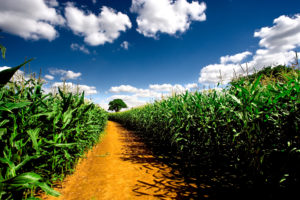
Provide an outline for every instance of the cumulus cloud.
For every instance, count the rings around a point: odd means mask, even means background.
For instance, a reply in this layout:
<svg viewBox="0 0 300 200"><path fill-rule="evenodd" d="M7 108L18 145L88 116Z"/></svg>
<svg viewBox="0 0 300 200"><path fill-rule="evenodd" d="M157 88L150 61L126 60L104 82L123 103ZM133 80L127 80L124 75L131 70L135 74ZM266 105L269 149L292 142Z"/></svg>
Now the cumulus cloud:
<svg viewBox="0 0 300 200"><path fill-rule="evenodd" d="M162 93L147 89L139 89L139 90L134 96L138 97L147 98L157 99L161 97L163 95Z"/></svg>
<svg viewBox="0 0 300 200"><path fill-rule="evenodd" d="M287 64L295 59L295 55L294 50L300 46L300 13L291 17L285 16L284 15L279 17L274 20L274 25L271 27L264 27L254 33L254 37L260 37L259 46L263 48L257 50L253 58L253 65L261 65L263 66L273 64Z"/></svg>
<svg viewBox="0 0 300 200"><path fill-rule="evenodd" d="M174 92L178 93L182 92L186 90L186 88L179 84L172 85L170 84L151 84L150 83L149 88L155 91L164 92Z"/></svg>
<svg viewBox="0 0 300 200"><path fill-rule="evenodd" d="M255 70L259 70L267 66L273 66L281 64L286 65L295 61L295 55L294 51L300 46L300 15L298 14L291 17L285 16L281 16L275 19L272 27L263 27L254 33L254 37L260 38L259 44L260 48L256 50L255 54L252 57L249 62L237 64L243 60L252 53L247 51L231 56L225 56L220 58L220 64L211 64L202 68L200 72L199 83L206 84L215 84L219 82L225 84L229 82L234 78L239 76L253 73Z"/></svg>
<svg viewBox="0 0 300 200"><path fill-rule="evenodd" d="M51 7L56 7L60 4L55 0L46 0L46 4L50 6Z"/></svg>
<svg viewBox="0 0 300 200"><path fill-rule="evenodd" d="M252 55L252 53L248 51L244 51L246 52L239 53L231 56L227 55L228 56L222 56L220 59L221 64L232 63L239 63L244 60L247 56Z"/></svg>
<svg viewBox="0 0 300 200"><path fill-rule="evenodd" d="M149 88L156 91L164 92L165 91L170 92L172 88L172 85L170 84L151 84L150 83Z"/></svg>
<svg viewBox="0 0 300 200"><path fill-rule="evenodd" d="M45 75L45 78L49 80L53 80L54 78L54 76L50 75L46 74L48 75Z"/></svg>
<svg viewBox="0 0 300 200"><path fill-rule="evenodd" d="M161 96L161 94L157 92L147 89L139 89L130 85L122 85L118 86L114 86L110 88L109 92L114 93L131 93L135 95L133 96L140 97L157 98Z"/></svg>
<svg viewBox="0 0 300 200"><path fill-rule="evenodd" d="M86 54L90 54L90 52L84 45L80 45L76 43L72 43L71 46L70 46L73 51L80 51Z"/></svg>
<svg viewBox="0 0 300 200"><path fill-rule="evenodd" d="M294 49L300 46L300 14L298 14L292 17L284 16L284 15L279 17L274 20L274 26L270 27L264 27L254 33L254 37L257 37L261 39L259 43L260 46L267 49L270 52L275 52L275 53L287 51Z"/></svg>
<svg viewBox="0 0 300 200"><path fill-rule="evenodd" d="M129 46L129 42L125 41L123 42L122 42L120 46L124 49L127 50L128 50Z"/></svg>
<svg viewBox="0 0 300 200"><path fill-rule="evenodd" d="M212 84L220 83L225 84L231 81L233 77L241 75L244 75L241 70L241 66L236 64L212 64L207 66L206 66L201 70L199 79L199 83Z"/></svg>
<svg viewBox="0 0 300 200"><path fill-rule="evenodd" d="M0 1L0 28L4 31L21 37L25 39L39 40L40 39L46 39L50 41L54 40L58 35L58 33L55 29L55 25L60 25L64 24L64 19L54 7L58 5L56 0L18 0L7 0L3 1Z"/></svg>
<svg viewBox="0 0 300 200"><path fill-rule="evenodd" d="M180 84L173 84L175 85L169 84L150 84L148 89L137 88L130 85L126 85L114 86L109 89L109 92L114 93L130 93L134 94L139 97L162 97L160 96L164 93L181 93L186 91L187 90L194 89L198 87L197 83L191 83L184 86L183 86Z"/></svg>
<svg viewBox="0 0 300 200"><path fill-rule="evenodd" d="M49 72L50 70L50 74L55 75L59 75L61 76L61 80L77 79L78 78L82 75L80 72L77 73L70 70L54 69L50 69Z"/></svg>
<svg viewBox="0 0 300 200"><path fill-rule="evenodd" d="M206 5L204 2L200 3L197 1L193 1L190 3L185 0L132 0L131 12L139 14L136 20L138 26L137 31L147 37L152 37L156 38L158 33L163 33L173 35L179 32L183 33L189 28L192 21L206 21L205 9L206 11Z"/></svg>
<svg viewBox="0 0 300 200"><path fill-rule="evenodd" d="M138 89L137 88L130 85L121 85L119 86L115 86L111 87L109 91L113 93L119 93L123 92L130 93L134 93L138 92Z"/></svg>
<svg viewBox="0 0 300 200"><path fill-rule="evenodd" d="M144 89L135 87L130 85L126 85L114 86L109 89L109 92L113 93L117 93L119 95L114 95L108 98L107 101L112 99L119 98L123 100L127 103L128 102L130 106L128 107L134 107L138 106L143 105L150 102L150 101L157 100L161 99L161 98L170 96L175 93L180 94L186 91L187 90L197 89L199 84L195 83L189 83L184 86L177 84L171 85L173 84L151 84L150 83L149 88ZM101 104L102 106L106 103L102 102ZM127 93L125 94L119 94L121 93Z"/></svg>
<svg viewBox="0 0 300 200"><path fill-rule="evenodd" d="M80 93L85 92L86 95L97 94L97 92L96 87L92 86L76 84L69 82L54 82L56 83L52 84L52 88L66 88L66 90L70 92L75 93L79 92Z"/></svg>
<svg viewBox="0 0 300 200"><path fill-rule="evenodd" d="M118 12L111 8L104 6L101 9L101 11L98 16L90 12L85 12L77 8L72 4L69 3L65 10L65 15L67 20L67 24L74 33L84 37L84 41L88 44L93 46L102 45L108 42L111 43L117 38L119 37L121 31L125 31L132 26L130 20L128 16L120 12Z"/></svg>
<svg viewBox="0 0 300 200"><path fill-rule="evenodd" d="M186 90L197 89L198 88L198 84L196 83L190 83L185 85Z"/></svg>

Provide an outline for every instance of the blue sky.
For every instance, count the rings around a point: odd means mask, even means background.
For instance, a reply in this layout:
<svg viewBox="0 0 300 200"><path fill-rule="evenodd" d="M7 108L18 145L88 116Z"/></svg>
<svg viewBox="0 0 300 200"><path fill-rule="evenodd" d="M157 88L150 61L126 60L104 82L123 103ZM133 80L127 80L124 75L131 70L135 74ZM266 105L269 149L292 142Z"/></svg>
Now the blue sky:
<svg viewBox="0 0 300 200"><path fill-rule="evenodd" d="M107 0L62 1L54 0L0 0L0 27L2 31L0 41L7 49L6 59L1 61L0 66L10 67L20 64L25 58L36 58L30 65L30 71L38 73L41 68L43 76L48 82L45 86L45 90L55 86L60 86L63 79L69 84L79 84L92 100L106 108L109 101L115 98L122 98L131 108L170 94L172 92L181 92L187 89L193 90L209 86L213 87L219 82L227 83L232 78L233 70L242 74L240 65L249 64L250 71L268 65L290 63L293 59L294 55L293 51L298 51L300 44L300 5L299 0L278 0L274 1L266 0L211 0L201 1L179 0L125 0L119 1ZM223 78L218 78L220 70Z"/></svg>

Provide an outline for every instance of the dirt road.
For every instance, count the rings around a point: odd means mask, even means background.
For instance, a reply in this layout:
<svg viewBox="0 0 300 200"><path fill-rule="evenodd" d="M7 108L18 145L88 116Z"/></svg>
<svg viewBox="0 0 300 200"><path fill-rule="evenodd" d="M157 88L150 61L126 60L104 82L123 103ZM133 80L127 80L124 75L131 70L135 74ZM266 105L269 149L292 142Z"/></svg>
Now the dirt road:
<svg viewBox="0 0 300 200"><path fill-rule="evenodd" d="M77 166L75 172L66 178L62 185L62 189L58 189L62 194L59 198L51 197L46 197L43 199L52 200L109 200L157 199L193 199L195 189L195 185L185 183L183 178L180 177L177 172L166 165L157 161L146 147L137 136L123 128L120 124L113 122L109 122L106 130L106 134L102 139L102 141L86 154L86 158L82 159Z"/></svg>

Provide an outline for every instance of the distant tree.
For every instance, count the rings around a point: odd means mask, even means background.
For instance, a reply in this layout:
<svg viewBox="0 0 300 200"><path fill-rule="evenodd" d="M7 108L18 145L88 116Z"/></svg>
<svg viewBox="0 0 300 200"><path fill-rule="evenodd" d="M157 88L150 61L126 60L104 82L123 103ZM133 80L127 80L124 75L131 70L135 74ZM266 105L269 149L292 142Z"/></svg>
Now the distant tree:
<svg viewBox="0 0 300 200"><path fill-rule="evenodd" d="M114 112L118 112L123 108L127 108L127 106L125 102L121 99L115 99L109 102L109 110L116 111Z"/></svg>

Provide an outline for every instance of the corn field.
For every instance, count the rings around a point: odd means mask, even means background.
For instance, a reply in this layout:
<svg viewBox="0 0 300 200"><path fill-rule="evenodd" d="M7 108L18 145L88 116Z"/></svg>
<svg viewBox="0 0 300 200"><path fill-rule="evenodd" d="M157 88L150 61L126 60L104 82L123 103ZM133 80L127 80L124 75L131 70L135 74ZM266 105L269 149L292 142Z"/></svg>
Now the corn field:
<svg viewBox="0 0 300 200"><path fill-rule="evenodd" d="M242 78L231 83L231 85L221 91L214 90L174 95L173 97L124 112L110 114L109 118L135 130L146 140L153 140L160 145L160 149L171 149L174 157L179 156L181 160L185 160L188 166L197 165L196 171L201 172L201 166L207 167L216 165L229 168L233 172L237 173L248 184L255 184L270 185L274 188L289 188L300 183L300 140L299 135L300 131L300 86L299 69L280 76L283 81L266 81L267 77L259 76L253 81Z"/></svg>
<svg viewBox="0 0 300 200"><path fill-rule="evenodd" d="M42 83L36 79L32 78L21 83L14 82L10 83L0 89L0 199L20 199L25 198L32 199L37 189L42 189L47 193L56 196L60 194L50 188L49 184L53 182L62 180L66 174L71 172L79 157L96 143L106 124L107 118L106 112L95 104L86 102L84 98L84 94L75 94L63 92L59 89L59 94L55 95L51 94L44 94L42 90Z"/></svg>

